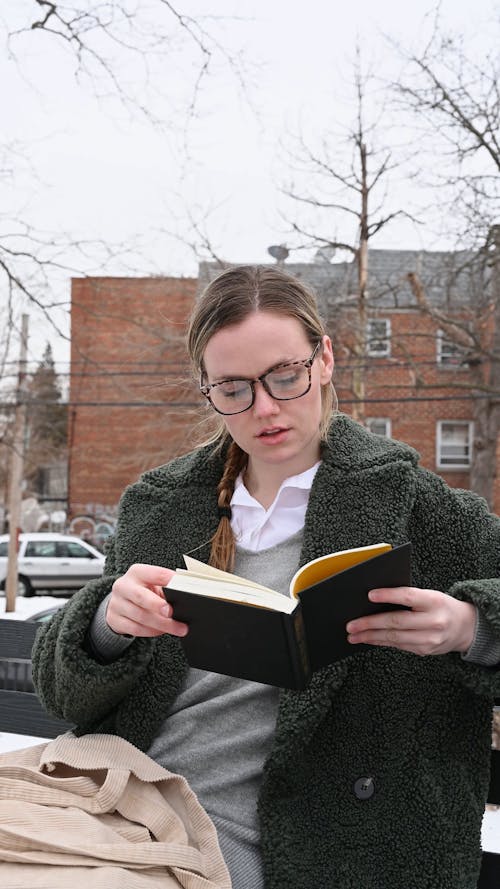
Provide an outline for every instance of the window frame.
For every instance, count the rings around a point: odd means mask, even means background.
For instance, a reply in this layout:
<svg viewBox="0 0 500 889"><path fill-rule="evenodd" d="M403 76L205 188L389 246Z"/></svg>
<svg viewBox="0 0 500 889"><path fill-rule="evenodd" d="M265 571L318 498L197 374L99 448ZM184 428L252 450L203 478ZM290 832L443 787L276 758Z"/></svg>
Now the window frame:
<svg viewBox="0 0 500 889"><path fill-rule="evenodd" d="M436 424L436 465L439 469L448 471L463 470L469 471L471 469L473 456L473 443L474 425L473 420L451 419L445 420L438 420ZM465 448L468 452L468 462L454 463L443 462L443 426L448 425L462 426L468 429L468 434L467 441Z"/></svg>
<svg viewBox="0 0 500 889"><path fill-rule="evenodd" d="M383 417L366 417L365 420L365 425L368 430L374 434L380 435L380 437L391 438L392 436L392 422L391 418ZM370 423L384 423L386 427L386 431L383 433L374 432L374 430L370 428Z"/></svg>
<svg viewBox="0 0 500 889"><path fill-rule="evenodd" d="M445 370L462 371L466 370L468 366L466 361L463 360L453 361L453 353L450 355L451 361L443 360L443 342L448 343L457 350L456 357L464 359L466 355L465 351L459 346L450 340L442 329L438 329L436 335L436 363L439 368Z"/></svg>
<svg viewBox="0 0 500 889"><path fill-rule="evenodd" d="M391 341L392 329L391 318L372 318L367 320L366 327L366 337L367 355L370 357L390 357L391 353ZM371 331L371 326L377 324L385 324L386 331L385 336L372 336ZM372 345L376 343L385 344L385 350L374 349Z"/></svg>

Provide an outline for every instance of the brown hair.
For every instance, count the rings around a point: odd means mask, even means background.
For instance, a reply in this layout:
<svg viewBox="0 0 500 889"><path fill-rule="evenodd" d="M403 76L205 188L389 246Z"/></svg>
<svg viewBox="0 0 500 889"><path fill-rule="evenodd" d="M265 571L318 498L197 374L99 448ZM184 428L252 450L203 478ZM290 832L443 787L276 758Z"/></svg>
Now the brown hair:
<svg viewBox="0 0 500 889"><path fill-rule="evenodd" d="M257 311L265 311L296 319L301 325L312 347L324 336L325 330L319 315L315 295L303 282L275 267L237 266L220 273L205 289L196 304L190 320L187 338L188 351L195 374L202 379L205 373L204 353L209 340L218 331L226 327L238 324ZM230 503L236 479L246 465L248 457L231 438L220 415L214 413L213 421L215 428L205 444L214 443L218 450L227 449L225 468L218 486L218 505L221 516L217 530L211 542L210 564L231 571L234 564L235 542L230 523ZM321 439L325 440L329 424L336 405L334 386L330 383L322 386L322 412L320 425Z"/></svg>

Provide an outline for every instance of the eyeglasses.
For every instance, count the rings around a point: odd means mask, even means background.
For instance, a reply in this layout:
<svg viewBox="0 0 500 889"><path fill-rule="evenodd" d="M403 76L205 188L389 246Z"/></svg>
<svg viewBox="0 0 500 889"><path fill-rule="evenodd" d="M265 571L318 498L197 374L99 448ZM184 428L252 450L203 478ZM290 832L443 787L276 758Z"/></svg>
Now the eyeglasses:
<svg viewBox="0 0 500 889"><path fill-rule="evenodd" d="M260 382L268 394L275 400L291 400L304 396L311 389L311 368L323 342L319 341L309 359L275 366L258 378L252 379L239 378L224 380L216 383L205 385L200 385L200 390L217 412L223 415L231 415L243 412L251 408L255 400L255 383Z"/></svg>

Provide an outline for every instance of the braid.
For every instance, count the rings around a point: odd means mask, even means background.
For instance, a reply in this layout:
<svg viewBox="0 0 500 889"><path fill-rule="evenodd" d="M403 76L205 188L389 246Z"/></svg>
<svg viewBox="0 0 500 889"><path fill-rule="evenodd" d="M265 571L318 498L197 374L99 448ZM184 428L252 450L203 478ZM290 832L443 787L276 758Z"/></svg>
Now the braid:
<svg viewBox="0 0 500 889"><path fill-rule="evenodd" d="M211 548L209 564L214 567L227 571L232 571L234 565L235 551L235 540L230 521L230 502L234 489L234 485L237 477L246 464L248 458L246 453L233 441L228 450L223 474L218 485L218 504L220 519L217 529L211 541Z"/></svg>

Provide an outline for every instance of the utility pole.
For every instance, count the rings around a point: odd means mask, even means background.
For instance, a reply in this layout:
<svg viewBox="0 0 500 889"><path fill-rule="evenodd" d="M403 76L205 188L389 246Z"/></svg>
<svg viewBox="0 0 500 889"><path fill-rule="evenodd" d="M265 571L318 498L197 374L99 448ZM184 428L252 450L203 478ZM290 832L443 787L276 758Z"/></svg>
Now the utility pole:
<svg viewBox="0 0 500 889"><path fill-rule="evenodd" d="M8 505L9 517L9 531L8 564L6 583L6 612L15 611L18 577L18 538L20 523L22 492L22 485L24 462L24 451L26 427L26 409L24 385L26 372L26 366L28 331L28 315L22 314L21 338L14 427L13 441L10 470L10 479Z"/></svg>

